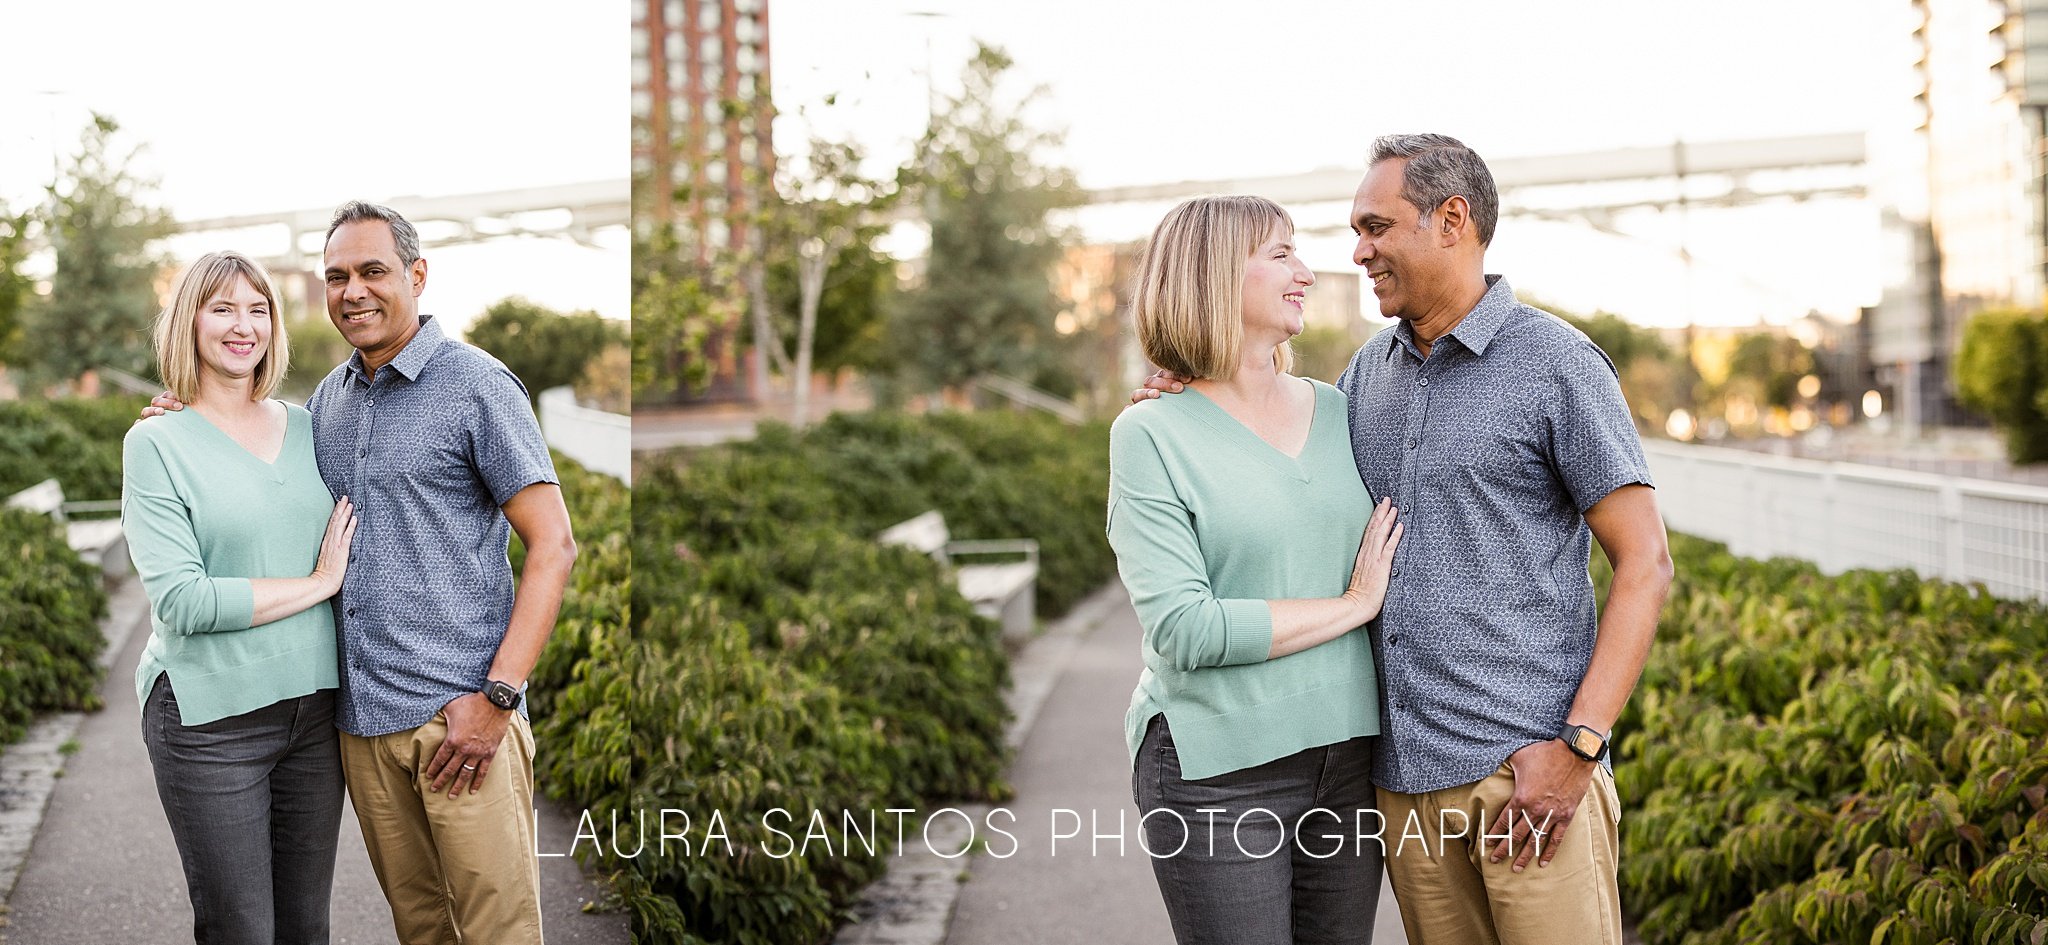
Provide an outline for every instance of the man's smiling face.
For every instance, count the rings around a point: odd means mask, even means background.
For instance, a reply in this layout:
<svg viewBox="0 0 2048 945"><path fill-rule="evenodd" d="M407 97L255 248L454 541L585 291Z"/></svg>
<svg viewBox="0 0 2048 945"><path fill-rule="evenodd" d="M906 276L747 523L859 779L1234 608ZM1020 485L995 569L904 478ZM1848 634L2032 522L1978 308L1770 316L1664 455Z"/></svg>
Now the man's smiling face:
<svg viewBox="0 0 2048 945"><path fill-rule="evenodd" d="M326 298L329 317L343 335L373 366L389 362L418 329L417 297L424 287L427 267L424 259L414 260L410 266L402 264L390 225L380 220L357 220L342 224L328 239L324 253Z"/></svg>
<svg viewBox="0 0 2048 945"><path fill-rule="evenodd" d="M1426 305L1440 283L1447 257L1427 228L1435 213L1422 213L1403 196L1407 159L1387 159L1372 165L1356 193L1352 209L1352 228L1357 237L1353 261L1367 270L1383 317L1410 319L1426 314Z"/></svg>

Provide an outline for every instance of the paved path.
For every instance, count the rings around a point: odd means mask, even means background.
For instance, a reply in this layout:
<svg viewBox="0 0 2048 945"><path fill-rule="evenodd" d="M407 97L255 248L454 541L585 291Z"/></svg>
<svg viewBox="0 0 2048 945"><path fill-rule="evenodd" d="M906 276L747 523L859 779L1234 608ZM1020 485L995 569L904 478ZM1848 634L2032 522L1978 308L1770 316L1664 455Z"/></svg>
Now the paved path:
<svg viewBox="0 0 2048 945"><path fill-rule="evenodd" d="M136 621L102 688L107 708L84 719L75 736L79 748L65 763L12 895L0 888L0 897L10 909L0 939L12 945L168 945L191 941L192 915L173 841L155 791L153 775L141 738L132 677L149 630L146 611L129 611L127 619ZM332 910L333 945L369 945L394 941L389 913L370 867L352 810L344 814ZM558 945L607 945L628 941L626 916L585 914L579 909L596 892L571 859L541 859L546 939ZM541 851L567 851L574 833L574 823L552 809L539 819Z"/></svg>
<svg viewBox="0 0 2048 945"><path fill-rule="evenodd" d="M970 862L945 941L950 945L1049 945L1114 942L1120 945L1172 945L1171 930L1145 853L1139 848L1122 722L1140 668L1138 619L1125 599L1119 599L1096 625L1077 640L1021 744L1010 776L1018 796L1002 806L1016 814L1016 855L1001 859L982 853ZM1375 941L1384 945L1405 945L1393 894L1383 887ZM1053 842L1053 810L1078 811L1078 837ZM1091 814L1104 835L1123 834L1121 856L1114 840L1104 839L1090 853ZM1076 833L1077 818L1062 814L1058 834ZM986 836L995 852L1006 852L1012 843L999 836Z"/></svg>

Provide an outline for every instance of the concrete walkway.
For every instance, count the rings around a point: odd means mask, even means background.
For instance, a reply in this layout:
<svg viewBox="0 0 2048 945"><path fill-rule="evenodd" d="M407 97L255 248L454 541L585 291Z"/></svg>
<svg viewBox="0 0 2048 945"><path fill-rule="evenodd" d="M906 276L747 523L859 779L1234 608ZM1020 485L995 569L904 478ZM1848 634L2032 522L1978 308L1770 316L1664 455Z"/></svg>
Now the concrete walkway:
<svg viewBox="0 0 2048 945"><path fill-rule="evenodd" d="M1018 796L1001 806L1017 814L1015 826L996 823L1017 836L1015 855L1003 859L981 852L971 861L944 941L952 945L1050 945L1113 942L1123 945L1172 945L1171 929L1146 854L1140 849L1123 730L1125 710L1141 668L1139 621L1118 587L1113 605L1074 641L1019 747L1011 778ZM1383 887L1374 941L1383 945L1406 945L1392 891ZM994 852L1008 852L1013 843L997 835L985 836ZM1075 811L1075 817L1063 813L1055 831L1054 810ZM1091 850L1091 833L1106 835ZM1053 841L1054 834L1079 836Z"/></svg>
<svg viewBox="0 0 2048 945"><path fill-rule="evenodd" d="M0 941L18 945L157 945L191 941L192 915L178 858L155 788L153 774L139 731L139 714L131 678L149 632L146 603L138 610L132 580L116 592L116 614L105 625L110 639L124 640L102 688L106 708L81 720L75 735L77 750L66 759L12 893L0 885L0 901L11 910L0 930ZM353 811L345 811L331 916L334 945L368 945L394 942L390 916L367 859ZM572 859L541 859L545 934L551 944L604 945L628 942L627 918L621 914L595 915L580 910L597 893ZM550 808L539 818L541 851L567 851L574 834L574 819Z"/></svg>

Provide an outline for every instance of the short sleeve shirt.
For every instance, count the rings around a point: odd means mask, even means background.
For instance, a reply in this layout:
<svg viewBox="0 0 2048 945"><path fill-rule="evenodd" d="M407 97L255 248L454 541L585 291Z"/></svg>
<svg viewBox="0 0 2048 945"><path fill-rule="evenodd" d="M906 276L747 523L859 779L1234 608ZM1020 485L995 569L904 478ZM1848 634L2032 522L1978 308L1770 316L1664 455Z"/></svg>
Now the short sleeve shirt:
<svg viewBox="0 0 2048 945"><path fill-rule="evenodd" d="M508 552L510 526L500 507L530 484L560 482L523 385L504 365L480 350L447 337L430 315L396 358L369 378L359 352L322 381L311 399L316 459L323 479L334 496L351 498L359 518L343 589L334 602L341 661L338 726L361 737L387 734L424 725L451 699L484 689L488 670L507 630L515 590Z"/></svg>
<svg viewBox="0 0 2048 945"><path fill-rule="evenodd" d="M1622 485L1653 483L1612 362L1584 334L1552 315L1518 302L1505 278L1488 276L1489 289L1470 313L1423 358L1406 321L1378 334L1360 349L1338 384L1349 397L1354 456L1371 493L1392 498L1405 528L1382 614L1374 626L1374 652L1382 671L1382 735L1376 746L1375 781L1391 791L1419 793L1475 782L1494 772L1515 750L1558 735L1590 660L1597 629L1597 603L1588 571L1591 537L1583 513Z"/></svg>

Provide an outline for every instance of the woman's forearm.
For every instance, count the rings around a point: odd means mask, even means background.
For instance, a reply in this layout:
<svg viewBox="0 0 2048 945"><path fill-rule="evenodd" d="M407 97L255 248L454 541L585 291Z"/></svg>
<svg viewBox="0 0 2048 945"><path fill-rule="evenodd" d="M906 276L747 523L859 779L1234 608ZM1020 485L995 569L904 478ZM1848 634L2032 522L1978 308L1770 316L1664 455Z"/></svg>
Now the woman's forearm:
<svg viewBox="0 0 2048 945"><path fill-rule="evenodd" d="M251 626L259 626L294 615L334 596L337 590L332 579L319 575L297 578L259 578L250 580L255 602Z"/></svg>
<svg viewBox="0 0 2048 945"><path fill-rule="evenodd" d="M1268 659L1277 658L1312 648L1335 639L1361 626L1375 615L1366 612L1363 603L1354 596L1332 598L1273 600L1268 602L1272 621L1272 641Z"/></svg>

